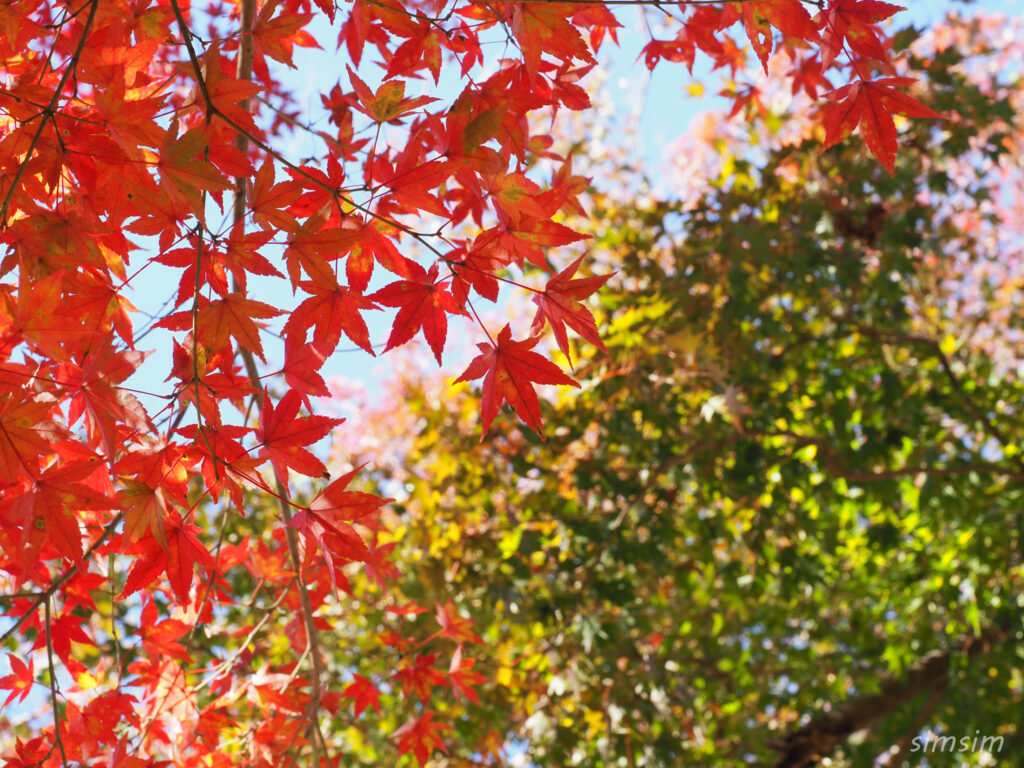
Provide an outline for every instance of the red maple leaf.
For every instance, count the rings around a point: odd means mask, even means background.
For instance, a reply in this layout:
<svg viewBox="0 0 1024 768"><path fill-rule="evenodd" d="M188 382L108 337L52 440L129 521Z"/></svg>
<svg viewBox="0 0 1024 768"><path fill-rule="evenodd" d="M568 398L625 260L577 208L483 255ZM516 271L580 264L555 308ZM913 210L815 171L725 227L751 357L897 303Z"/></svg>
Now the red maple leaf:
<svg viewBox="0 0 1024 768"><path fill-rule="evenodd" d="M443 674L433 666L440 654L434 653L432 654L417 654L414 659L395 672L392 677L400 681L404 695L408 696L414 691L422 702L429 701L431 688L445 683Z"/></svg>
<svg viewBox="0 0 1024 768"><path fill-rule="evenodd" d="M301 191L301 185L292 179L274 184L274 163L265 162L253 179L249 182L246 200L254 220L260 226L268 229L275 228L290 232L299 228L298 223L293 215L284 210L298 198Z"/></svg>
<svg viewBox="0 0 1024 768"><path fill-rule="evenodd" d="M334 481L315 498L308 508L302 509L294 515L289 525L316 542L324 556L333 584L337 589L337 576L334 563L336 557L349 561L365 561L369 556L368 547L350 523L372 513L391 500L366 493L346 490L359 467Z"/></svg>
<svg viewBox="0 0 1024 768"><path fill-rule="evenodd" d="M147 484L131 478L125 478L123 482L125 487L118 491L118 500L125 512L125 520L122 534L130 544L139 541L150 533L161 547L166 546L163 521L169 510L162 487L153 488Z"/></svg>
<svg viewBox="0 0 1024 768"><path fill-rule="evenodd" d="M33 396L31 390L23 389L14 393L4 402L0 400L0 478L13 479L24 473L32 477L38 473L38 457L50 453L52 442L63 434L63 430L48 417L54 411L56 402L48 396Z"/></svg>
<svg viewBox="0 0 1024 768"><path fill-rule="evenodd" d="M265 358L260 335L260 326L253 318L271 318L283 314L281 310L262 302L250 299L240 292L233 292L220 299L212 301L200 300L198 312L198 332L200 344L208 350L218 351L227 345L233 337L241 347L252 352L265 362ZM155 326L174 330L185 330L193 325L192 311L183 311L169 315L158 322Z"/></svg>
<svg viewBox="0 0 1024 768"><path fill-rule="evenodd" d="M842 50L845 43L851 51L869 59L887 60L888 53L875 25L905 8L877 0L834 0L818 19L823 28L821 36L821 51L822 67L827 68Z"/></svg>
<svg viewBox="0 0 1024 768"><path fill-rule="evenodd" d="M482 401L483 434L487 432L501 404L506 401L514 408L518 416L532 429L543 437L540 406L533 384L564 385L579 387L578 383L567 375L552 362L538 353L530 351L541 339L537 336L521 341L512 340L510 327L506 325L499 333L495 344L483 343L477 344L482 353L474 359L456 382L474 380L483 376Z"/></svg>
<svg viewBox="0 0 1024 768"><path fill-rule="evenodd" d="M544 292L534 295L534 302L539 306L530 332L534 334L539 333L545 321L551 326L560 350L566 355L572 365L570 350L566 330L566 324L587 341L603 350L605 346L601 340L593 314L582 302L606 283L612 275L596 276L571 280L585 257L581 256L564 270L548 280Z"/></svg>
<svg viewBox="0 0 1024 768"><path fill-rule="evenodd" d="M304 343L307 330L313 326L313 340L319 352L325 356L329 355L336 349L343 331L356 345L370 354L374 354L367 325L361 314L363 310L378 309L373 302L355 289L339 285L332 280L328 285L314 281L302 281L298 285L312 295L301 303L292 313L284 327L286 337L299 339Z"/></svg>
<svg viewBox="0 0 1024 768"><path fill-rule="evenodd" d="M398 749L401 755L412 752L421 766L426 763L432 750L436 747L447 753L439 732L451 729L451 726L438 723L433 720L434 712L427 712L420 716L409 720L395 731L394 735L398 740Z"/></svg>
<svg viewBox="0 0 1024 768"><path fill-rule="evenodd" d="M0 678L0 690L10 690L9 694L2 706L5 707L17 698L21 703L28 696L34 683L34 663L30 654L27 666L21 659L9 653L7 657L13 673Z"/></svg>
<svg viewBox="0 0 1024 768"><path fill-rule="evenodd" d="M513 3L511 15L511 30L521 48L526 70L531 80L535 80L539 72L543 54L552 55L567 63L576 58L591 63L595 61L578 29L570 24L564 9L556 4L536 3Z"/></svg>
<svg viewBox="0 0 1024 768"><path fill-rule="evenodd" d="M183 521L175 510L165 520L166 548L162 548L151 536L142 541L143 552L132 568L118 599L124 599L149 585L165 571L174 595L182 605L188 603L195 565L198 564L208 569L214 568L214 559L196 536L202 531L197 525Z"/></svg>
<svg viewBox="0 0 1024 768"><path fill-rule="evenodd" d="M320 477L326 473L326 466L304 447L323 439L335 426L339 425L345 420L315 415L299 418L298 413L303 399L296 391L290 390L275 407L269 398L264 399L260 425L256 431L256 435L263 445L260 455L269 457L279 480L286 484L289 468L307 476Z"/></svg>
<svg viewBox="0 0 1024 768"><path fill-rule="evenodd" d="M766 73L768 59L773 49L773 36L772 27L780 30L785 36L806 40L817 40L818 36L817 28L810 15L799 0L762 0L754 2L743 2L742 7L742 19L752 45Z"/></svg>
<svg viewBox="0 0 1024 768"><path fill-rule="evenodd" d="M117 351L108 344L92 347L82 355L83 359L80 365L68 364L61 366L61 377L74 393L69 406L68 423L72 425L85 415L90 443L101 445L111 463L120 445L117 424L124 424L141 432L152 427L144 408L132 394L116 386L130 376L149 354L135 350Z"/></svg>
<svg viewBox="0 0 1024 768"><path fill-rule="evenodd" d="M439 365L447 334L447 315L462 313L451 293L437 280L439 267L437 263L433 264L428 271L409 259L407 265L412 279L393 282L367 298L390 307L398 307L399 311L395 318L385 351L406 343L421 329Z"/></svg>
<svg viewBox="0 0 1024 768"><path fill-rule="evenodd" d="M437 634L454 640L460 644L464 642L477 643L483 643L482 639L472 631L473 624L471 620L460 615L452 602L448 601L444 604L438 604L436 610L436 619L442 628Z"/></svg>
<svg viewBox="0 0 1024 768"><path fill-rule="evenodd" d="M451 686L457 698L464 697L474 703L479 703L479 698L473 687L487 681L486 676L471 670L476 663L476 659L462 658L462 646L458 646L453 656L448 673Z"/></svg>
<svg viewBox="0 0 1024 768"><path fill-rule="evenodd" d="M413 111L426 104L436 101L435 98L424 96L405 98L405 82L400 80L391 80L382 84L375 93L348 67L348 73L355 92L347 101L355 108L380 123L387 123Z"/></svg>
<svg viewBox="0 0 1024 768"><path fill-rule="evenodd" d="M354 674L354 682L348 685L341 694L345 697L354 699L355 717L358 718L367 707L371 707L380 715L380 691L370 680L358 674Z"/></svg>
<svg viewBox="0 0 1024 768"><path fill-rule="evenodd" d="M294 390L302 394L308 408L308 396L325 397L331 395L327 385L319 372L325 361L325 356L314 342L303 343L298 335L286 337L284 350L285 360L282 370L288 385Z"/></svg>
<svg viewBox="0 0 1024 768"><path fill-rule="evenodd" d="M50 640L55 653L67 665L79 662L71 657L72 642L79 643L95 647L95 641L83 630L82 625L87 621L84 617L71 614L65 614L57 617L52 617L50 623ZM47 644L46 633L43 631L38 634L33 649L45 648Z"/></svg>
<svg viewBox="0 0 1024 768"><path fill-rule="evenodd" d="M160 620L155 602L151 598L145 601L141 616L141 620L139 624L142 647L146 654L152 657L161 656L184 661L189 659L189 655L178 639L189 633L190 625L183 621L176 619L167 618Z"/></svg>
<svg viewBox="0 0 1024 768"><path fill-rule="evenodd" d="M860 127L860 134L870 150L890 174L894 174L895 156L897 149L897 133L892 114L901 114L913 117L945 119L941 115L897 89L911 85L916 81L912 78L894 77L871 81L861 81L844 86L825 95L832 103L826 106L824 118L826 133L824 148L832 147L850 135L855 128Z"/></svg>
<svg viewBox="0 0 1024 768"><path fill-rule="evenodd" d="M23 560L27 565L38 554L43 543L47 542L55 547L59 553L81 566L83 557L82 532L76 510L108 510L118 507L117 501L90 487L87 479L99 469L96 461L83 460L50 466L15 498L11 507L12 516L23 523Z"/></svg>
<svg viewBox="0 0 1024 768"><path fill-rule="evenodd" d="M73 737L108 743L116 738L115 731L120 723L138 726L140 718L134 707L138 702L135 696L116 690L101 693L82 709L78 720L73 722L69 730Z"/></svg>

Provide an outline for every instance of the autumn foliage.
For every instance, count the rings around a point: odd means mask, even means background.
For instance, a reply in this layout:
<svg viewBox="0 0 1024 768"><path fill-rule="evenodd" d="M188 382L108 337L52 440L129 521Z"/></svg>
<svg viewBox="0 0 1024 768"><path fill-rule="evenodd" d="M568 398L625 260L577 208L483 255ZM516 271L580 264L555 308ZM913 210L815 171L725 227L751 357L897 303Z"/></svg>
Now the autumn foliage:
<svg viewBox="0 0 1024 768"><path fill-rule="evenodd" d="M591 106L581 82L621 31L617 6L592 3L361 0L338 7L330 0L190 4L185 0L13 0L0 7L0 242L0 586L10 673L0 678L7 705L37 712L9 745L6 766L345 765L335 726L378 708L381 691L401 691L409 717L391 735L396 752L422 763L452 735L446 700L476 695L473 650L481 640L451 605L399 603L379 592L391 629L361 642L389 669L374 678L328 668L321 650L344 619L338 600L354 577L385 585L393 573L389 546L379 544L377 511L389 500L355 490L356 470L334 478L313 447L335 429L373 429L314 412L313 399L328 394L321 367L345 340L375 355L366 316L385 307L395 312L384 352L422 336L440 363L452 315L478 321L480 353L460 378L482 381L482 432L506 403L537 434L545 430L535 386L577 383L537 347L546 327L569 358L568 330L599 347L598 327L584 302L607 278L575 275L582 265L557 249L584 239L564 219L580 212L587 183L553 147L549 131L560 112ZM875 0L829 0L819 9L794 0L662 6L673 34L652 36L641 55L651 69L662 60L693 66L698 51L735 75L748 66L746 47L764 69L777 49L800 61L791 85L823 94L817 114L828 147L857 131L890 174L896 169L897 137L893 116L939 117L908 93L913 81L894 71L883 23L901 9ZM284 77L296 47L338 47L340 66L318 93L330 125L311 125ZM146 407L129 386L146 353L141 309L174 338L161 411ZM480 321L480 302L498 300L502 286L523 287L535 298L533 335L524 339ZM172 308L133 307L124 294L145 270L160 270L177 288ZM438 630L413 643L404 618L427 611ZM296 298L289 308L260 298L266 280L279 280ZM757 97L751 86L737 95L737 110ZM313 155L294 152L300 136Z"/></svg>

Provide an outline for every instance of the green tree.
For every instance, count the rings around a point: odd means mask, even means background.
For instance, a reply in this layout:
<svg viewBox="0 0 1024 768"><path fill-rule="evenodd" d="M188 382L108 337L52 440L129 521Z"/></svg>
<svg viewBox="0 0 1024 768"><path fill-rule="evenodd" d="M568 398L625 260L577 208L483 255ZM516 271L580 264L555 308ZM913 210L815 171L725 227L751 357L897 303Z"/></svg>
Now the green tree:
<svg viewBox="0 0 1024 768"><path fill-rule="evenodd" d="M544 442L504 411L501 426L480 444L479 403L468 385L408 378L395 395L409 405L390 424L400 446L377 472L394 505L395 550L410 598L450 600L470 617L493 654L475 667L492 681L460 726L471 743L506 743L542 766L812 765L828 754L835 765L918 764L925 735L979 738L955 760L982 765L981 735L999 765L1019 765L1024 753L1024 642L1021 546L1024 529L1022 387L1018 371L1021 228L1012 198L1022 179L1020 89L1007 55L983 44L998 21L954 22L903 54L930 86L924 100L949 116L945 125L906 125L907 148L891 177L855 142L822 153L784 114L769 113L751 130L713 131L707 147L690 149L714 169L685 200L590 190L597 207L591 255L619 272L598 300L607 352L581 351L576 373L583 389L545 404L544 422L557 426ZM493 764L479 752L452 756L451 765ZM595 177L606 183L621 169L607 165ZM376 614L356 612L352 621L376 621Z"/></svg>

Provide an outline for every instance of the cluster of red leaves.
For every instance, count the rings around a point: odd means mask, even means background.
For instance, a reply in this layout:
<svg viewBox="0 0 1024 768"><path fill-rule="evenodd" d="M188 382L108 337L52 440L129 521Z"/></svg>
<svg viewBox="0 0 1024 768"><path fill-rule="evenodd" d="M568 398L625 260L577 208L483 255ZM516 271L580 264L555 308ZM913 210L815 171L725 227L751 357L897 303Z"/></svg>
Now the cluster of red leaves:
<svg viewBox="0 0 1024 768"><path fill-rule="evenodd" d="M333 698L320 675L316 634L331 629L316 613L347 582L341 566L362 562L372 578L389 572L386 548L365 543L383 499L348 490L351 472L302 502L310 484L329 472L309 448L341 422L311 413L311 397L329 394L319 370L344 338L374 355L365 313L385 307L397 308L386 350L422 335L440 363L450 315L477 316L473 299L497 300L500 282L526 270L553 274L546 252L583 239L560 220L583 211L578 197L586 186L529 116L590 106L579 82L596 63L595 52L622 24L600 3L359 0L339 14L333 0L275 0L193 8L184 0L8 0L0 14L0 244L0 569L8 589L4 640L20 637L25 653L46 649L48 686L32 656L13 656L0 688L19 701L36 685L49 689L54 721L39 740L17 744L7 766L87 764L142 766L165 754L181 765L221 765L220 730L247 717L248 765L274 765L305 750L328 761L327 745L315 739L319 716L339 712L340 698L354 698L357 715L377 706L377 686L362 676ZM742 27L762 65L777 45L810 51L792 82L815 89L843 53L855 81L828 93L826 144L841 140L859 125L871 150L893 171L896 135L891 113L928 117L932 112L900 91L907 79L868 75L889 68L887 40L877 25L899 9L876 0L832 0L813 18L798 0L682 6L674 40L651 40L643 53L650 68L663 58L692 65L697 49L736 71L745 57L730 28ZM576 385L570 375L534 350L546 325L568 358L568 329L600 346L596 323L583 302L606 277L575 278L579 259L534 292L538 308L531 337L516 340L508 326L486 339L462 380L483 379L483 430L506 402L535 431L543 430L536 384ZM190 673L202 665L182 638L239 598L229 589L231 569L246 569L296 617L289 627L298 656L314 658L306 673L294 662L248 675L220 673L202 687ZM178 277L175 307L154 323L175 336L165 410L153 415L124 385L145 358L126 292L137 272L154 264ZM430 653L401 664L394 679L424 707L395 734L398 750L424 762L446 728L429 706L432 686L472 699L478 677L460 647L477 639L445 608L438 621L459 647L445 673ZM309 26L318 14L329 18L353 67L321 98L333 129L304 127L295 99L273 74L301 46L320 46ZM86 670L73 652L75 643L100 648L108 641L93 616L99 594L112 593L141 607L138 635L149 657L119 668L111 658ZM262 540L221 546L205 507L217 508L221 526L245 510L249 492L278 498L281 525ZM452 102L405 95L410 78L439 79L448 70L467 84ZM299 303L289 312L253 298L253 276L287 280ZM285 133L299 128L321 147L316 159L292 160L274 148ZM82 707L57 688L56 661L94 683ZM259 383L256 358L282 376L290 391L278 400ZM277 321L284 359L270 365L264 343ZM509 42L499 62L484 59L489 33ZM379 56L380 86L365 83L368 50ZM403 130L402 142L378 142L390 130ZM175 720L197 724L189 734L170 726Z"/></svg>
<svg viewBox="0 0 1024 768"><path fill-rule="evenodd" d="M713 59L715 69L729 67L733 75L746 59L742 49L724 31L740 23L766 73L769 59L776 47L776 32L781 33L781 44L795 64L789 73L794 93L804 89L812 99L818 99L819 89L826 89L825 98L831 102L820 112L826 132L825 149L846 139L858 126L867 146L890 174L894 173L898 139L893 115L938 118L943 117L898 89L913 84L910 78L894 77L889 41L878 26L904 8L878 0L828 0L814 17L800 0L758 0L751 2L701 6L683 22L673 40L652 40L642 52L650 69L661 59L685 63L691 72L698 49ZM722 93L735 98L734 115L749 106L759 106L760 91L753 83ZM825 73L837 67L837 59L842 55L854 81L834 89Z"/></svg>

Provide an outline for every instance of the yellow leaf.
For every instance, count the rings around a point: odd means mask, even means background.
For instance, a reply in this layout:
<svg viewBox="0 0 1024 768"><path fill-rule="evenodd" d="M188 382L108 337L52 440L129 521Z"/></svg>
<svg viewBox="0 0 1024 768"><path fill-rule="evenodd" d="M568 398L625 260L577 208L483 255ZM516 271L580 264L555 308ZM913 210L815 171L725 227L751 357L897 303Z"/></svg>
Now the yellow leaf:
<svg viewBox="0 0 1024 768"><path fill-rule="evenodd" d="M512 670L507 667L501 667L495 677L495 681L499 686L511 687L512 677Z"/></svg>
<svg viewBox="0 0 1024 768"><path fill-rule="evenodd" d="M939 348L943 355L949 357L955 353L957 346L956 338L952 333L947 333L940 342Z"/></svg>

